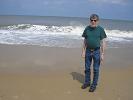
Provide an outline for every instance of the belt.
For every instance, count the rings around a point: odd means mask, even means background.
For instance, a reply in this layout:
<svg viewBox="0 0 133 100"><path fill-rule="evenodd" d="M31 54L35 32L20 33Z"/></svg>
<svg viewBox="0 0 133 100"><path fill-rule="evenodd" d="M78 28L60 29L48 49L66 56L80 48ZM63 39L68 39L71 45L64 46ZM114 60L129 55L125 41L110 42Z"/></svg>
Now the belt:
<svg viewBox="0 0 133 100"><path fill-rule="evenodd" d="M88 49L92 52L100 49L100 47L92 48L88 48L87 46L87 50Z"/></svg>

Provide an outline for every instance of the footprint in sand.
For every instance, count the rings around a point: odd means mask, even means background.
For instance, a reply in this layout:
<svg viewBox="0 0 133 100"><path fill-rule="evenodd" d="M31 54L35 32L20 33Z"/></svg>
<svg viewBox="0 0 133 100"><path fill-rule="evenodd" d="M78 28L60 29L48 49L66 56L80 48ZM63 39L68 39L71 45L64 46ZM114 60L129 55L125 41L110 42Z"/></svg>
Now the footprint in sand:
<svg viewBox="0 0 133 100"><path fill-rule="evenodd" d="M13 99L18 99L20 97L18 96L13 96L12 95Z"/></svg>
<svg viewBox="0 0 133 100"><path fill-rule="evenodd" d="M100 96L98 99L99 100L103 100Z"/></svg>
<svg viewBox="0 0 133 100"><path fill-rule="evenodd" d="M70 91L66 91L65 94L71 94L73 92Z"/></svg>

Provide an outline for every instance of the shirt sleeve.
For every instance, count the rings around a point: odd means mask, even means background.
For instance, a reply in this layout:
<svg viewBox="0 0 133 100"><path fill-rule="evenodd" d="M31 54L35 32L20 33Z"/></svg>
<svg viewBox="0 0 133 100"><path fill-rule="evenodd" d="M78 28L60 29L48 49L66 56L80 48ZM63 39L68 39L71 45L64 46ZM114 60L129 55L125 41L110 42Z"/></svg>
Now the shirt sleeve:
<svg viewBox="0 0 133 100"><path fill-rule="evenodd" d="M83 36L86 40L87 36L86 31L87 31L87 27L86 27L82 35L82 38Z"/></svg>
<svg viewBox="0 0 133 100"><path fill-rule="evenodd" d="M107 36L103 28L102 28L100 36L100 40L101 40L105 38L107 38Z"/></svg>

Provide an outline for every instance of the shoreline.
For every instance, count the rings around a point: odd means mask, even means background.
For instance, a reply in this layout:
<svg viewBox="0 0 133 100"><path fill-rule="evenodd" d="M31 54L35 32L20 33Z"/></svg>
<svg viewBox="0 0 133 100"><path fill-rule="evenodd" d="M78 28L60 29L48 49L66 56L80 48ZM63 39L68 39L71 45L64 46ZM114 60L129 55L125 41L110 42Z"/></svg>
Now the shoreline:
<svg viewBox="0 0 133 100"><path fill-rule="evenodd" d="M0 72L15 72L15 70L19 72L23 71L22 72L22 73L27 71L27 73L31 71L31 73L34 72L42 73L47 71L66 70L70 70L83 69L84 67L84 58L81 57L82 48L73 48L55 47L40 46L34 45L36 46L28 45L12 45L0 44L0 50L1 48L0 55ZM133 53L132 48L107 48L105 51L105 57L104 64L100 67L109 68L124 68L131 67L131 69L133 64L132 61L133 58L132 53Z"/></svg>

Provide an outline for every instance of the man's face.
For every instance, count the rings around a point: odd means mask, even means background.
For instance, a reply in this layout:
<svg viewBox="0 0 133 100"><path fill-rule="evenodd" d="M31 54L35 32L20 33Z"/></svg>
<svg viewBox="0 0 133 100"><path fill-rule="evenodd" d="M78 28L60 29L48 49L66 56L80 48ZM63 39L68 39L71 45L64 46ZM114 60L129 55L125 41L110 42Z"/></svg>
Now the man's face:
<svg viewBox="0 0 133 100"><path fill-rule="evenodd" d="M97 26L99 21L98 22L97 18L92 18L91 17L90 22L91 27L96 27Z"/></svg>

